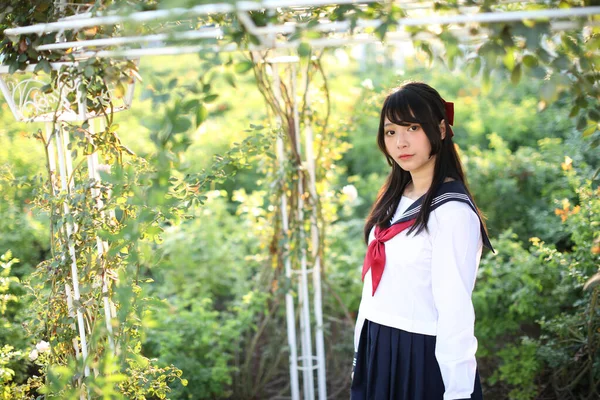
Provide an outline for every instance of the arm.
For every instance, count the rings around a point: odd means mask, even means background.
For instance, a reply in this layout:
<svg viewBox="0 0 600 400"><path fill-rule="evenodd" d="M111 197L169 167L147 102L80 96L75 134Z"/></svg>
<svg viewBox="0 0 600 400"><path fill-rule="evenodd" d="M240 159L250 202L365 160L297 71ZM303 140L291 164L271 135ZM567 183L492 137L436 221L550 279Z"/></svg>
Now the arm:
<svg viewBox="0 0 600 400"><path fill-rule="evenodd" d="M434 226L432 248L432 286L434 302L438 313L436 346L435 353L441 372L445 387L444 400L469 399L473 391L477 366L475 356L477 348L477 340L474 335L475 316L471 297L482 248L479 218L467 204L453 201L439 207L433 216Z"/></svg>
<svg viewBox="0 0 600 400"><path fill-rule="evenodd" d="M362 316L359 308L359 312L357 317L357 321L355 326L354 339L354 354L353 359L352 370L354 373L355 366L356 366L358 351L358 346L361 333L365 320Z"/></svg>

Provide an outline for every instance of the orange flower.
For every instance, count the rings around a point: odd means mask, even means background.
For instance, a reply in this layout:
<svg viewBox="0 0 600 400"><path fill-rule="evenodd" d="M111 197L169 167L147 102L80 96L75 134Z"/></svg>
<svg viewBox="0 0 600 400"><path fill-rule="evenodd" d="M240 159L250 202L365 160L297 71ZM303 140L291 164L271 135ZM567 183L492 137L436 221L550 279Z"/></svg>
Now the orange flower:
<svg viewBox="0 0 600 400"><path fill-rule="evenodd" d="M558 208L554 210L556 215L561 217L562 222L565 222L567 218L567 211Z"/></svg>
<svg viewBox="0 0 600 400"><path fill-rule="evenodd" d="M562 222L566 221L569 215L577 214L580 210L580 206L575 206L571 211L570 204L570 203L568 199L563 199L561 203L562 203L562 208L557 208L554 210L555 214L556 215L561 217Z"/></svg>
<svg viewBox="0 0 600 400"><path fill-rule="evenodd" d="M600 255L600 237L599 237L594 240L591 250L591 253L595 255Z"/></svg>

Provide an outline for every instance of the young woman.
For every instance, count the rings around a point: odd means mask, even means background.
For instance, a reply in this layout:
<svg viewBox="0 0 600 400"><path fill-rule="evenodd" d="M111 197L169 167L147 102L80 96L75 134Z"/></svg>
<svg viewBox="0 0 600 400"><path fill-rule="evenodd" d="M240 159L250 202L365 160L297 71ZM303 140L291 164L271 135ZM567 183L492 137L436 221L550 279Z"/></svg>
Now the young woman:
<svg viewBox="0 0 600 400"><path fill-rule="evenodd" d="M443 100L437 91L424 83L408 82L394 90L385 100L381 114L377 142L392 169L378 196L365 225L365 240L368 246L362 273L364 284L355 332L355 352L351 400L435 400L483 399L475 355L478 344L474 334L475 316L471 298L483 245L493 250L487 236L485 225L466 185L459 158L452 140L453 104Z"/></svg>

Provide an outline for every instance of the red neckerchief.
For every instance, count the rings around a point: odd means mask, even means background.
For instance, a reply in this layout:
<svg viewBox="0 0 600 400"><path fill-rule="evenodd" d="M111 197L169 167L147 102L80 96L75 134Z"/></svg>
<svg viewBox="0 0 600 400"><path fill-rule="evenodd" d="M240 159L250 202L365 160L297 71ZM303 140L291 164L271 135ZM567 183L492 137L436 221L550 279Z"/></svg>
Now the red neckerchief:
<svg viewBox="0 0 600 400"><path fill-rule="evenodd" d="M407 221L394 224L385 229L381 230L379 226L376 226L374 233L375 239L369 244L362 270L362 280L363 280L370 266L371 268L372 282L372 294L374 295L382 276L386 261L385 247L384 243L406 229L414 225L416 219L412 219Z"/></svg>
<svg viewBox="0 0 600 400"><path fill-rule="evenodd" d="M363 282L367 272L371 267L372 283L372 295L374 295L382 277L386 261L385 248L385 242L386 242L404 230L414 225L423 200L425 196L422 196L411 204L400 219L387 228L382 229L378 226L375 227L374 233L375 239L369 243L362 270L362 278ZM475 213L476 209L461 181L449 181L440 185L432 202L431 207L431 211L449 201L459 201L468 204ZM484 246L495 252L484 229L483 224L481 224L481 233Z"/></svg>

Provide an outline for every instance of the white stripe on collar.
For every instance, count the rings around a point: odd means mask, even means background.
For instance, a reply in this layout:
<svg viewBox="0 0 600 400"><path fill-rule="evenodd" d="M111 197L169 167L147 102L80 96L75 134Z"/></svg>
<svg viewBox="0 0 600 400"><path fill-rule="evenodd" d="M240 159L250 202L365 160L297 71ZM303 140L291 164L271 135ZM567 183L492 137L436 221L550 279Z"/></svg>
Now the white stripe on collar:
<svg viewBox="0 0 600 400"><path fill-rule="evenodd" d="M451 192L447 192L433 199L431 205L433 206L441 202L450 198L459 198L467 201L475 210L475 208L468 195L463 193ZM421 209L421 205L419 205L411 210L407 210L398 220L400 220L410 216L418 214Z"/></svg>

